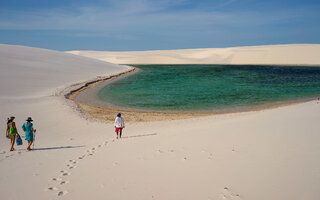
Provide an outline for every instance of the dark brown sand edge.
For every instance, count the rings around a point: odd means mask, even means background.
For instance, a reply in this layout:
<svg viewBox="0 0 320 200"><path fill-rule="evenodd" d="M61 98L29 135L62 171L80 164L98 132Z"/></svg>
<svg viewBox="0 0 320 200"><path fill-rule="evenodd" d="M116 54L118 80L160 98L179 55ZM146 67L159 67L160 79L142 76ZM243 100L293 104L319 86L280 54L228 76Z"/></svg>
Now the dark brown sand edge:
<svg viewBox="0 0 320 200"><path fill-rule="evenodd" d="M121 72L117 74L111 75L106 77L98 78L97 79L86 82L82 85L74 89L69 91L65 94L64 95L67 99L74 100L75 97L86 89L94 87L102 83L106 83L112 81L116 79L119 80L120 78L124 78L129 75L135 73L140 70L137 68L129 66L131 67L126 71Z"/></svg>
<svg viewBox="0 0 320 200"><path fill-rule="evenodd" d="M170 120L187 119L197 117L216 115L224 114L229 113L233 113L255 111L259 111L267 109L272 109L276 108L314 100L316 99L315 97L311 98L306 98L295 100L281 101L269 103L261 105L247 106L219 110L197 111L159 111L143 110L128 108L119 107L115 105L99 100L97 96L98 93L104 86L113 82L137 73L139 69L134 67L127 71L101 79L96 80L88 82L82 86L78 88L71 91L65 95L66 98L71 100L80 108L81 112L96 120L101 121L113 121L117 113L121 112L127 121L132 122L166 121Z"/></svg>

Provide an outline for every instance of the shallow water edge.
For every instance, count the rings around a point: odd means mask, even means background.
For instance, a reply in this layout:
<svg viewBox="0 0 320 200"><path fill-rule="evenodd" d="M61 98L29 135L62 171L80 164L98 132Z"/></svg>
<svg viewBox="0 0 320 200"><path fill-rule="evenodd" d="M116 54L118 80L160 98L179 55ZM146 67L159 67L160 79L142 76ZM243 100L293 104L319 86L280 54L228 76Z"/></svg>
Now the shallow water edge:
<svg viewBox="0 0 320 200"><path fill-rule="evenodd" d="M230 113L247 112L252 111L256 111L276 108L309 101L316 100L317 97L302 98L294 100L288 100L262 104L263 105L243 106L239 107L216 110L202 111L163 111L147 110L130 108L120 107L104 101L100 100L97 95L100 90L108 84L110 84L115 81L120 80L136 73L140 70L134 66L133 69L128 71L117 74L107 78L88 82L82 87L72 91L66 95L65 95L67 99L73 100L81 110L84 113L90 117L99 121L113 121L116 114L120 112L126 117L126 121L138 122L151 121L161 121L182 119L186 119L196 117L215 115Z"/></svg>

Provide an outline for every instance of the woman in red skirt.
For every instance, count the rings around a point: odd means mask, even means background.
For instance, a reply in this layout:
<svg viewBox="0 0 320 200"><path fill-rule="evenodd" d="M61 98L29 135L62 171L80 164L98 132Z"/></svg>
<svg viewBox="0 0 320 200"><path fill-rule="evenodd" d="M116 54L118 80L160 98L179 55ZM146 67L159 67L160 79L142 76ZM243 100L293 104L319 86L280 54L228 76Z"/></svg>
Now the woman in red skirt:
<svg viewBox="0 0 320 200"><path fill-rule="evenodd" d="M115 129L115 131L117 135L117 140L120 132L120 139L122 135L122 129L125 128L124 120L122 116L121 118L121 113L118 113L117 117L116 118L114 123Z"/></svg>

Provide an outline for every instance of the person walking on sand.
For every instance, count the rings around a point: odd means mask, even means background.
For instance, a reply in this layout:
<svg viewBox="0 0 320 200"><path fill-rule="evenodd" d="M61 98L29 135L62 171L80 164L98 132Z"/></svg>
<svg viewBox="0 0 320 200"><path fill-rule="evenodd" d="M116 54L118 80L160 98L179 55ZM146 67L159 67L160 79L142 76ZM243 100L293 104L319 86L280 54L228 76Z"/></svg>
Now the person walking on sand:
<svg viewBox="0 0 320 200"><path fill-rule="evenodd" d="M19 135L14 121L15 117L11 116L12 117L8 118L7 124L6 133L7 138L11 138L10 139L11 144L10 151L14 151L14 146L16 138L16 135Z"/></svg>
<svg viewBox="0 0 320 200"><path fill-rule="evenodd" d="M31 146L34 140L34 134L36 131L37 130L33 128L33 124L32 121L33 121L31 117L28 117L26 121L27 122L23 124L22 128L25 133L25 140L28 141L28 145L27 150L30 151L31 151Z"/></svg>
<svg viewBox="0 0 320 200"><path fill-rule="evenodd" d="M124 119L125 118L121 117L121 113L118 113L114 123L115 129L116 135L117 133L117 139L119 138L119 134L121 139L122 133L122 129L125 128Z"/></svg>

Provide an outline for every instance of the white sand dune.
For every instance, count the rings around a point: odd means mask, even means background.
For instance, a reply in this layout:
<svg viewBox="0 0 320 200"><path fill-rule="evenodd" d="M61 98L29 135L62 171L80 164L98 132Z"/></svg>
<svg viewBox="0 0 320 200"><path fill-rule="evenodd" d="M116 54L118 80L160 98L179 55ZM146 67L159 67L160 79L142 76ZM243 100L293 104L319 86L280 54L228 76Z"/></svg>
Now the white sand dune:
<svg viewBox="0 0 320 200"><path fill-rule="evenodd" d="M106 123L91 121L79 113L71 102L65 100L60 92L69 85L103 75L113 74L127 69L126 67L53 51L18 46L0 45L0 111L2 138L0 142L0 199L22 200L37 199L137 199L141 200L158 199L166 200L171 199L215 199L281 200L285 199L296 200L306 199L315 200L319 199L320 177L320 133L320 102L315 101L262 111L230 114L184 120L144 123L126 124L123 140L114 140L113 123ZM21 126L27 116L34 117L34 126L38 129L34 152L25 152L26 144L9 153L9 141L4 138L5 120L10 115L15 115L20 134Z"/></svg>
<svg viewBox="0 0 320 200"><path fill-rule="evenodd" d="M67 54L60 52L49 50L34 48L18 46L4 45L0 44L0 85L1 97L22 97L29 96L33 97L37 95L41 96L51 94L58 88L85 80L92 79L99 75L110 74L126 68L118 65L104 62L88 58Z"/></svg>
<svg viewBox="0 0 320 200"><path fill-rule="evenodd" d="M121 52L107 51L69 51L69 53L94 58L112 63L123 64L234 64L238 65L243 64L290 65L320 65L320 44L293 44L289 45L277 45L255 46L242 47L222 48L189 49L175 50L142 51L125 51Z"/></svg>

